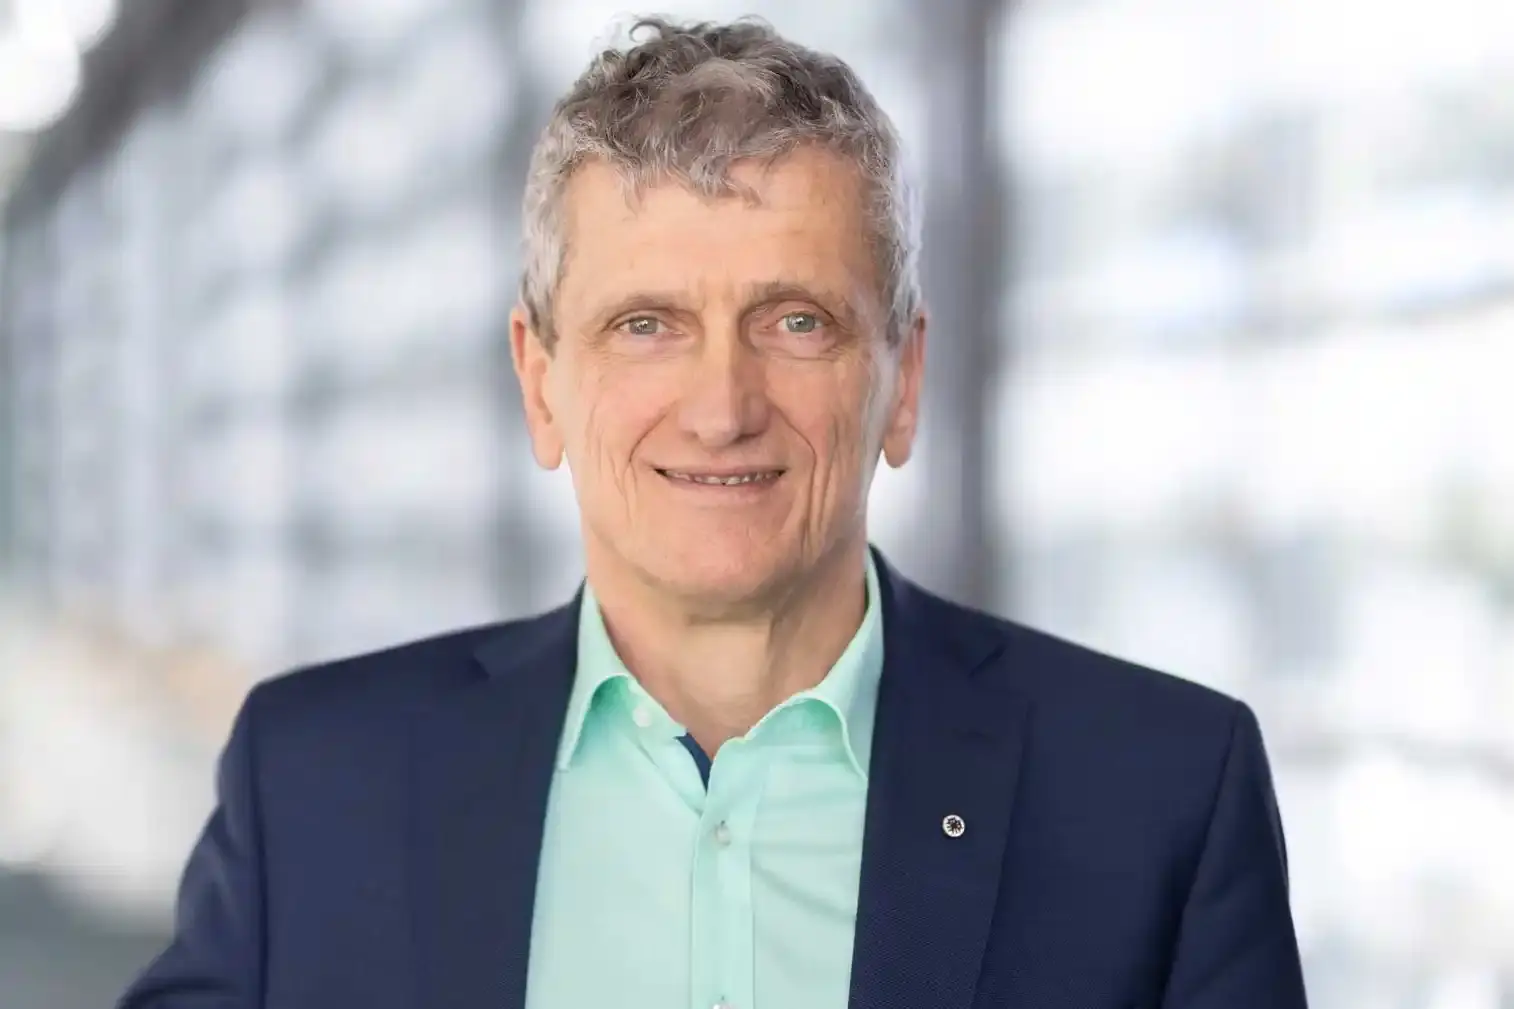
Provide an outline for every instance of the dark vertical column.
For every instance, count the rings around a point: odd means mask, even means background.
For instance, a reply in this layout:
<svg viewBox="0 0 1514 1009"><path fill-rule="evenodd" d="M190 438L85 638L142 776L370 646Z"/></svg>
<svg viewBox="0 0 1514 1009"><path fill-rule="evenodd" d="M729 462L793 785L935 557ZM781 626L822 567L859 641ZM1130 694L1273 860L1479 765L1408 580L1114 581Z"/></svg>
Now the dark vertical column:
<svg viewBox="0 0 1514 1009"><path fill-rule="evenodd" d="M926 47L915 54L930 111L924 166L924 281L931 322L926 385L924 466L929 487L927 513L921 517L922 537L909 566L931 587L970 604L994 604L1006 579L1004 551L998 531L1003 525L991 512L996 470L1002 452L990 412L992 388L1002 377L1010 335L1003 331L1001 300L1006 273L1005 198L998 134L996 55L1005 0L917 0L916 18L931 29L919 34Z"/></svg>

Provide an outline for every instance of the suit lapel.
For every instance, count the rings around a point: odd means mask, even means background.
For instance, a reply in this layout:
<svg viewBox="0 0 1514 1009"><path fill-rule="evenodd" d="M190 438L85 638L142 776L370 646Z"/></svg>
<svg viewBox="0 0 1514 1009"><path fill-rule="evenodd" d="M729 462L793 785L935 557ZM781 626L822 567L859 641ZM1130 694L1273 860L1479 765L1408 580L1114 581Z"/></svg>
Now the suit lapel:
<svg viewBox="0 0 1514 1009"><path fill-rule="evenodd" d="M969 1009L997 902L1028 705L996 666L1003 661L1003 638L914 589L879 558L885 617L885 666L880 688L866 817L849 1009ZM960 817L961 836L950 836L943 823L948 816Z"/></svg>
<svg viewBox="0 0 1514 1009"><path fill-rule="evenodd" d="M573 678L578 600L571 605L501 633L476 652L483 670L465 681L449 685L417 719L413 743L412 873L419 983L415 1003L433 1009L458 1009L481 1005L517 1009L524 1006L536 880L555 751Z"/></svg>

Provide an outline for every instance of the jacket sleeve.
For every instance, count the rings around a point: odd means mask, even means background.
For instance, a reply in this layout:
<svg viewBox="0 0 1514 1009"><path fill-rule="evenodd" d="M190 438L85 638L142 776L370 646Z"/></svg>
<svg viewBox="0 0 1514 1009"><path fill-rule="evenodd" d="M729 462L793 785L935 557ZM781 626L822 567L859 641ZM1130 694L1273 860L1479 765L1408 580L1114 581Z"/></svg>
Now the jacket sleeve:
<svg viewBox="0 0 1514 1009"><path fill-rule="evenodd" d="M1286 850L1268 760L1257 720L1247 705L1237 704L1230 743L1197 868L1182 915L1175 954L1162 1004L1163 1009L1307 1009L1299 951L1289 903Z"/></svg>
<svg viewBox="0 0 1514 1009"><path fill-rule="evenodd" d="M147 967L118 1003L118 1009L262 1009L263 926L262 857L255 771L255 712L261 691L255 689L242 705L218 765L216 806L189 858L180 885L172 940L165 951Z"/></svg>

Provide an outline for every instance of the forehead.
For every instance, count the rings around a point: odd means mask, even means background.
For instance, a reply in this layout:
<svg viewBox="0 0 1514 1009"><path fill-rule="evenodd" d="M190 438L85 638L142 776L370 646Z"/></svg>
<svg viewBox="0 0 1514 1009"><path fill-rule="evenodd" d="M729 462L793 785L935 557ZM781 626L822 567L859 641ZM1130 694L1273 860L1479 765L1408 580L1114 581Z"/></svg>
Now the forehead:
<svg viewBox="0 0 1514 1009"><path fill-rule="evenodd" d="M724 290L781 282L808 285L844 295L849 300L877 300L876 276L867 232L863 185L856 169L847 161L826 151L802 149L769 163L740 163L731 168L731 179L750 195L708 197L673 179L633 190L616 169L602 162L590 162L576 171L565 192L567 258L558 293L559 310L572 314L594 303L641 289L717 297Z"/></svg>

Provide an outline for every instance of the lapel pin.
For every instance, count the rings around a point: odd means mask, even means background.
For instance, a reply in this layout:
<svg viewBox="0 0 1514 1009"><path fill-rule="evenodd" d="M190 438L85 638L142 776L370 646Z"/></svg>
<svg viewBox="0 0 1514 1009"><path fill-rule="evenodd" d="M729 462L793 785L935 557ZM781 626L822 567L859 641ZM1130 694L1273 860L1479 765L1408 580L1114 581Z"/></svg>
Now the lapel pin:
<svg viewBox="0 0 1514 1009"><path fill-rule="evenodd" d="M946 836L953 838L960 838L965 832L966 827L965 820L957 814L949 814L942 820L942 829Z"/></svg>

